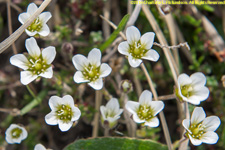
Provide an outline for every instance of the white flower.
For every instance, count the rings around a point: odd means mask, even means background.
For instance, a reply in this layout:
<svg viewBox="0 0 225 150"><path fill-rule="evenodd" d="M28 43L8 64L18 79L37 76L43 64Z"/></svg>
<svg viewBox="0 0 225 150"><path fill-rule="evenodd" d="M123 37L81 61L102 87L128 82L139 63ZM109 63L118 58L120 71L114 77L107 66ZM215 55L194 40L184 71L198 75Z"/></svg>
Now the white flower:
<svg viewBox="0 0 225 150"><path fill-rule="evenodd" d="M36 144L34 148L34 150L46 150L46 148L41 144Z"/></svg>
<svg viewBox="0 0 225 150"><path fill-rule="evenodd" d="M159 125L159 121L157 117L156 116L164 107L164 103L161 101L152 101L152 94L150 91L146 90L145 91L144 90L140 96L139 101L140 102L128 101L125 106L125 107L133 116L133 120L137 123L144 123L145 126L153 127L157 127Z"/></svg>
<svg viewBox="0 0 225 150"><path fill-rule="evenodd" d="M123 109L120 109L120 108L119 104L118 99L114 98L111 98L106 105L107 106L100 106L100 110L102 117L102 123L104 126L104 122L107 121L108 121L109 125L109 128L113 128L117 123L117 121L120 117L120 116L123 111Z"/></svg>
<svg viewBox="0 0 225 150"><path fill-rule="evenodd" d="M53 74L53 72L51 64L53 61L56 55L56 52L55 47L51 46L50 46L46 48L41 51L37 44L36 40L32 37L28 39L27 39L25 43L25 45L29 55L26 58L26 55L21 54L17 54L11 57L10 59L10 63L24 70L25 71L21 71L21 83L25 85L29 84L31 82L40 76L43 77L48 78L52 78Z"/></svg>
<svg viewBox="0 0 225 150"><path fill-rule="evenodd" d="M5 133L6 137L5 136L6 141L10 144L14 144L15 143L20 144L22 140L26 139L28 134L25 128L20 126L16 124L11 124L8 129L7 129Z"/></svg>
<svg viewBox="0 0 225 150"><path fill-rule="evenodd" d="M209 90L206 86L205 88L206 80L206 78L204 74L200 72L199 72L192 74L190 77L186 74L182 73L184 74L179 75L178 80L178 88L176 88L176 96L182 101L186 101L195 105L199 105L201 101L203 101L207 99L209 94Z"/></svg>
<svg viewBox="0 0 225 150"><path fill-rule="evenodd" d="M33 36L37 34L40 34L42 36L47 36L50 32L50 30L47 24L46 24L47 22L52 16L50 12L44 12L40 14L26 30L25 28L25 32L30 36ZM35 3L30 3L27 8L27 12L21 13L18 18L18 19L23 25L29 18L29 17L33 15L34 13L38 8Z"/></svg>
<svg viewBox="0 0 225 150"><path fill-rule="evenodd" d="M98 90L102 89L103 85L103 81L102 78L108 76L111 72L112 70L109 65L105 63L101 64L101 51L99 50L100 49L94 48L89 53L87 58L84 56L80 54L75 55L72 59L72 61L75 67L78 71L75 73L74 77L74 81L77 83L88 82L88 85L97 90Z"/></svg>
<svg viewBox="0 0 225 150"><path fill-rule="evenodd" d="M49 100L49 105L52 111L44 117L47 124L52 125L56 125L58 124L61 131L68 131L72 126L74 121L76 121L80 118L81 114L81 112L78 107L75 107L73 98L69 95L65 95L65 96L61 98L57 96L52 96Z"/></svg>
<svg viewBox="0 0 225 150"><path fill-rule="evenodd" d="M152 61L157 61L159 58L159 54L154 50L150 48L154 45L153 44L155 33L151 32L148 32L141 36L140 32L136 27L132 26L131 26L127 28L126 33L127 41L125 41L119 44L118 49L119 52L124 55L128 56L128 60L130 65L133 67L137 67L142 63L142 59L146 59Z"/></svg>
<svg viewBox="0 0 225 150"><path fill-rule="evenodd" d="M191 121L190 119L184 119L182 123L184 127L187 131L185 135L190 139L193 145L197 146L203 143L212 144L218 143L217 142L219 138L217 134L217 133L213 132L219 127L220 123L220 121L219 117L215 116L206 117L206 115L202 107L196 107L193 112L191 117Z"/></svg>

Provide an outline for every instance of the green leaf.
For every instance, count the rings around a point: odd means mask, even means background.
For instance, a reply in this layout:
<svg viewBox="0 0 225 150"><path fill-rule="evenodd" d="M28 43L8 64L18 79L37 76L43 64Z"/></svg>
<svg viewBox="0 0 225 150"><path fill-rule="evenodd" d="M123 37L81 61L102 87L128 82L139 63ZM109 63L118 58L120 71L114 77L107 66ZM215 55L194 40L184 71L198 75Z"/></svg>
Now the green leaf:
<svg viewBox="0 0 225 150"><path fill-rule="evenodd" d="M41 91L35 99L34 99L24 107L21 109L21 115L23 115L30 111L30 110L36 106L40 103L41 103L43 99L47 94L47 90L42 90L44 91Z"/></svg>
<svg viewBox="0 0 225 150"><path fill-rule="evenodd" d="M102 138L86 139L78 140L73 143L72 143L65 148L63 149L66 150L166 150L168 149L167 146L157 142L150 140L146 140L127 138L120 138L108 137L106 138Z"/></svg>
<svg viewBox="0 0 225 150"><path fill-rule="evenodd" d="M114 31L110 36L103 44L99 46L99 48L102 52L116 39L120 31L121 33L122 29L123 31L125 27L127 22L129 19L130 15L128 14L126 15L125 15L119 24L116 30L114 30Z"/></svg>

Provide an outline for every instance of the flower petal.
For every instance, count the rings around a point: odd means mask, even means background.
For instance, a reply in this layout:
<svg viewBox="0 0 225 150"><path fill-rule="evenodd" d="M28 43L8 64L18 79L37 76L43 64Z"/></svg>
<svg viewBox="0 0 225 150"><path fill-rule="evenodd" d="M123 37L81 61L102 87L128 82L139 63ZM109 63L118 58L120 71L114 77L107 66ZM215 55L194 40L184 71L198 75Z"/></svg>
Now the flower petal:
<svg viewBox="0 0 225 150"><path fill-rule="evenodd" d="M111 68L108 64L104 63L102 65L101 63L100 70L100 77L99 75L100 78L108 76L111 72L113 70Z"/></svg>
<svg viewBox="0 0 225 150"><path fill-rule="evenodd" d="M197 124L204 120L206 116L206 115L202 107L196 107L193 112L191 118L191 124Z"/></svg>
<svg viewBox="0 0 225 150"><path fill-rule="evenodd" d="M162 111L162 110L164 107L164 103L161 101L152 101L150 105L153 110L154 114L153 113L154 117L156 115L161 111Z"/></svg>
<svg viewBox="0 0 225 150"><path fill-rule="evenodd" d="M184 119L182 122L183 127L190 133L192 132L189 130L190 124L190 119Z"/></svg>
<svg viewBox="0 0 225 150"><path fill-rule="evenodd" d="M89 82L89 80L85 79L81 71L77 71L74 76L74 81L77 83Z"/></svg>
<svg viewBox="0 0 225 150"><path fill-rule="evenodd" d="M32 72L28 71L21 71L20 76L21 74L21 78L20 79L22 84L26 85L33 81L34 80L38 77L37 75L33 75Z"/></svg>
<svg viewBox="0 0 225 150"><path fill-rule="evenodd" d="M144 54L146 55L141 58L145 59L156 62L157 60L158 62L159 57L160 57L157 51L156 51L152 49L150 50L148 50L146 54Z"/></svg>
<svg viewBox="0 0 225 150"><path fill-rule="evenodd" d="M39 32L36 31L32 32L26 29L25 28L25 32L26 32L28 36L33 36L37 34Z"/></svg>
<svg viewBox="0 0 225 150"><path fill-rule="evenodd" d="M192 81L188 75L184 73L182 75L181 73L178 77L178 82L180 86L187 85L187 84L191 84L192 82ZM180 88L180 87L179 86L179 88Z"/></svg>
<svg viewBox="0 0 225 150"><path fill-rule="evenodd" d="M206 78L204 74L200 72L198 72L193 74L190 76L190 77L192 81L193 86L194 85L203 86L206 84Z"/></svg>
<svg viewBox="0 0 225 150"><path fill-rule="evenodd" d="M93 48L89 53L87 58L88 58L89 63L92 65L97 67L101 65L101 51L99 49L95 48Z"/></svg>
<svg viewBox="0 0 225 150"><path fill-rule="evenodd" d="M43 28L42 26L41 31L37 32L42 36L45 36L49 35L50 31L50 30L47 24L43 24Z"/></svg>
<svg viewBox="0 0 225 150"><path fill-rule="evenodd" d="M46 24L47 22L52 16L50 12L44 12L39 15L39 19L41 20L43 24Z"/></svg>
<svg viewBox="0 0 225 150"><path fill-rule="evenodd" d="M201 141L208 144L213 144L217 143L217 142L219 138L217 134L218 133L216 133L212 131L207 131L209 132L204 133L201 138Z"/></svg>
<svg viewBox="0 0 225 150"><path fill-rule="evenodd" d="M6 136L5 139L7 142L7 143L11 144L15 143L14 142L11 136Z"/></svg>
<svg viewBox="0 0 225 150"><path fill-rule="evenodd" d="M118 49L119 53L124 54L122 55L127 55L128 57L129 53L130 52L128 52L130 48L128 42L127 41L123 41L125 42L121 42L118 46Z"/></svg>
<svg viewBox="0 0 225 150"><path fill-rule="evenodd" d="M71 121L76 121L80 118L81 114L81 112L79 108L74 106L73 109L73 113L74 113L72 118Z"/></svg>
<svg viewBox="0 0 225 150"><path fill-rule="evenodd" d="M142 120L136 115L138 114L133 114L132 119L133 117L134 122L139 123L144 123L145 121L146 120Z"/></svg>
<svg viewBox="0 0 225 150"><path fill-rule="evenodd" d="M96 90L98 90L102 89L103 85L103 83L102 78L97 79L96 81L88 83L88 85L89 85Z"/></svg>
<svg viewBox="0 0 225 150"><path fill-rule="evenodd" d="M198 96L194 95L192 96L187 98L182 96L183 100L188 102L194 105L199 105L201 101L199 100Z"/></svg>
<svg viewBox="0 0 225 150"><path fill-rule="evenodd" d="M126 32L127 42L131 45L135 44L136 41L137 43L140 39L141 35L139 30L135 26L131 26L127 28Z"/></svg>
<svg viewBox="0 0 225 150"><path fill-rule="evenodd" d="M45 72L40 74L39 76L46 78L52 78L53 74L53 70L51 66L45 71Z"/></svg>
<svg viewBox="0 0 225 150"><path fill-rule="evenodd" d="M56 54L56 50L55 47L51 46L48 47L42 50L42 56L45 62L46 60L47 64L51 64L55 58Z"/></svg>
<svg viewBox="0 0 225 150"><path fill-rule="evenodd" d="M35 144L34 150L46 150L46 148L41 144L37 144L36 146Z"/></svg>
<svg viewBox="0 0 225 150"><path fill-rule="evenodd" d="M39 46L38 46L36 41L35 38L32 37L30 38L25 41L25 45L27 50L29 54L30 55L34 58L38 58L40 56L41 52Z"/></svg>
<svg viewBox="0 0 225 150"><path fill-rule="evenodd" d="M27 21L30 16L29 14L25 12L26 13L22 13L18 16L18 20L19 20L21 24L23 24Z"/></svg>
<svg viewBox="0 0 225 150"><path fill-rule="evenodd" d="M62 97L63 103L71 106L74 106L74 100L72 96L70 95L66 95Z"/></svg>
<svg viewBox="0 0 225 150"><path fill-rule="evenodd" d="M111 98L106 105L106 107L107 109L112 111L116 113L119 112L119 104L118 99L114 98Z"/></svg>
<svg viewBox="0 0 225 150"><path fill-rule="evenodd" d="M146 90L142 92L139 98L139 101L140 105L145 105L149 106L151 101L152 101L152 93L148 90Z"/></svg>
<svg viewBox="0 0 225 150"><path fill-rule="evenodd" d="M189 138L192 144L196 146L203 144L202 143L202 141L194 138L189 134Z"/></svg>
<svg viewBox="0 0 225 150"><path fill-rule="evenodd" d="M53 113L55 112L51 112L45 116L45 122L49 125L57 125L58 123L56 116L58 114Z"/></svg>
<svg viewBox="0 0 225 150"><path fill-rule="evenodd" d="M125 105L125 107L129 112L133 114L133 115L137 113L137 111L139 108L140 104L137 102L132 101L128 101Z"/></svg>
<svg viewBox="0 0 225 150"><path fill-rule="evenodd" d="M115 113L117 113L114 117L118 117L119 116L123 113L123 109L119 109L119 111Z"/></svg>
<svg viewBox="0 0 225 150"><path fill-rule="evenodd" d="M106 114L105 116L106 112L106 107L102 105L101 107L100 105L100 111L102 116L105 121L106 119Z"/></svg>
<svg viewBox="0 0 225 150"><path fill-rule="evenodd" d="M214 131L220 126L221 122L219 118L220 117L214 116L209 116L211 117L207 117L203 120L202 125L206 126L205 127L205 130L208 131Z"/></svg>
<svg viewBox="0 0 225 150"><path fill-rule="evenodd" d="M26 70L30 67L28 67L29 62L25 56L26 55L21 54L17 54L15 55L10 58L10 62L11 64L20 68Z"/></svg>
<svg viewBox="0 0 225 150"><path fill-rule="evenodd" d="M195 92L192 94L198 97L198 100L202 101L207 99L209 95L209 93L210 93L208 88L204 86L205 87L198 88L194 87L193 91Z"/></svg>
<svg viewBox="0 0 225 150"><path fill-rule="evenodd" d="M62 104L63 101L62 98L61 98L57 96L51 96L49 100L49 105L52 111L55 111L56 110L58 105Z"/></svg>
<svg viewBox="0 0 225 150"><path fill-rule="evenodd" d="M30 15L34 14L34 13L38 8L36 4L34 3L30 3L27 8L27 13L31 14Z"/></svg>
<svg viewBox="0 0 225 150"><path fill-rule="evenodd" d="M20 127L21 130L22 128L22 132L21 135L22 133L21 138L22 140L27 138L28 134L28 133L24 127Z"/></svg>
<svg viewBox="0 0 225 150"><path fill-rule="evenodd" d="M140 59L135 59L130 55L128 55L128 61L131 66L135 68L139 66L142 62L142 60Z"/></svg>
<svg viewBox="0 0 225 150"><path fill-rule="evenodd" d="M72 126L73 122L72 121L67 123L65 123L61 121L59 123L59 129L63 132L68 131Z"/></svg>
<svg viewBox="0 0 225 150"><path fill-rule="evenodd" d="M88 59L84 56L80 54L76 54L78 55L73 56L72 61L74 65L77 70L82 71L84 70L84 67L88 65Z"/></svg>
<svg viewBox="0 0 225 150"><path fill-rule="evenodd" d="M149 122L145 122L145 126L154 127L158 127L159 125L159 119L156 117L152 118Z"/></svg>
<svg viewBox="0 0 225 150"><path fill-rule="evenodd" d="M153 32L148 32L143 35L141 37L140 42L141 40L141 44L144 48L145 46L145 49L150 49L152 46L154 41L155 33Z"/></svg>

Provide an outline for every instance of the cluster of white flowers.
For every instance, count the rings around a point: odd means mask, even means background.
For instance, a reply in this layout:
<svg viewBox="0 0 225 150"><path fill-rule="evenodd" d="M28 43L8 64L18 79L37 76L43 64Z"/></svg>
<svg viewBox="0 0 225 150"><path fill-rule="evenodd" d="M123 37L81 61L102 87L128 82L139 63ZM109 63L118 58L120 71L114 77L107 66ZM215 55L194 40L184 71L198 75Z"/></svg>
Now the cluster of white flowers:
<svg viewBox="0 0 225 150"><path fill-rule="evenodd" d="M145 33L142 37L139 30L135 26L127 27L126 34L127 41L120 43L118 47L118 51L122 54L127 56L129 64L133 67L138 67L142 63L142 59L145 59L153 61L158 61L159 57L158 53L154 50L151 49L154 39L155 34L151 32ZM187 130L186 137L190 139L193 145L200 145L202 142L210 144L215 144L218 139L218 135L214 131L219 127L220 123L220 119L215 116L205 118L205 113L203 109L199 107L196 107L192 115L191 121L186 118L183 122L183 127ZM201 101L203 101L207 99L209 95L209 89L205 86L206 82L206 78L204 74L200 72L198 72L191 75L190 77L186 74L182 74L178 76L178 87L176 87L175 92L176 96L181 102L185 101L195 105L199 105ZM154 116L158 113L164 108L163 102L158 101L153 103L151 100L152 95L149 91L145 91L140 95L139 102L128 101L126 105L126 109L133 114L133 120L138 123L144 123L145 126L155 127L159 125L159 120Z"/></svg>
<svg viewBox="0 0 225 150"><path fill-rule="evenodd" d="M40 77L52 78L53 74L52 63L56 56L56 52L55 47L51 46L41 50L36 42L35 38L31 37L26 40L25 44L28 54L17 54L11 57L10 60L11 64L23 69L20 80L22 84L26 85ZM75 55L72 59L73 64L77 70L74 76L74 81L77 83L86 83L97 91L103 88L103 78L108 76L112 70L108 64L104 63L101 64L101 51L95 47L89 53L87 57L80 54ZM127 40L119 44L118 51L122 54L127 56L129 64L133 67L138 67L142 62L142 58L156 62L159 58L159 54L155 50L151 49L153 45L155 34L152 32L148 32L141 36L140 32L136 27L132 26L127 28L126 33ZM220 119L215 116L207 117L202 107L196 107L192 114L191 120L187 119L183 120L183 125L186 130L186 137L190 139L193 145L200 145L202 142L210 144L215 144L219 137L214 131L220 126ZM52 96L49 100L49 105L51 112L45 116L46 123L50 125L58 125L60 130L64 132L69 130L73 125L74 122L78 121L81 115L79 108L75 106L73 98L69 95L66 95L61 98L57 96ZM137 123L143 124L144 126L155 127L159 127L159 120L156 115L164 109L164 103L161 101L152 101L152 93L146 89L139 97L139 102L129 101L125 104L125 108L131 113L131 118ZM181 102L185 101L195 105L199 105L201 101L206 100L209 94L209 89L205 87L206 81L206 76L198 71L190 76L183 74L179 75L178 80L178 86L175 90L175 94L179 98ZM118 99L112 97L106 105L100 107L102 126L112 129L117 123L123 111L120 107ZM50 32L49 28L46 23L51 17L51 12L42 12L25 31L30 36L35 36L38 34L42 36L47 36ZM6 131L6 141L10 144L19 143L27 137L27 131L22 127L12 123ZM19 20L23 25L34 13L38 8L34 3L28 5L27 11L19 15ZM132 87L127 81L122 86L125 92L131 91ZM37 150L47 150L42 144L37 144L34 149Z"/></svg>

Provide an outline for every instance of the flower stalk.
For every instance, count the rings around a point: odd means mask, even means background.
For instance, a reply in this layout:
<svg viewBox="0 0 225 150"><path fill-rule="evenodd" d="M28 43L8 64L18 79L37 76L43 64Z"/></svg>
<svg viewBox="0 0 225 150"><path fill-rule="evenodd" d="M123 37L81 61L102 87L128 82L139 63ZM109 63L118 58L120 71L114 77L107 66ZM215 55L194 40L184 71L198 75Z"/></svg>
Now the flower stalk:
<svg viewBox="0 0 225 150"><path fill-rule="evenodd" d="M99 122L99 115L100 107L102 100L102 91L100 90L96 90L95 93L95 109L96 111L94 117L93 124L93 128L92 137L95 138L98 136Z"/></svg>

